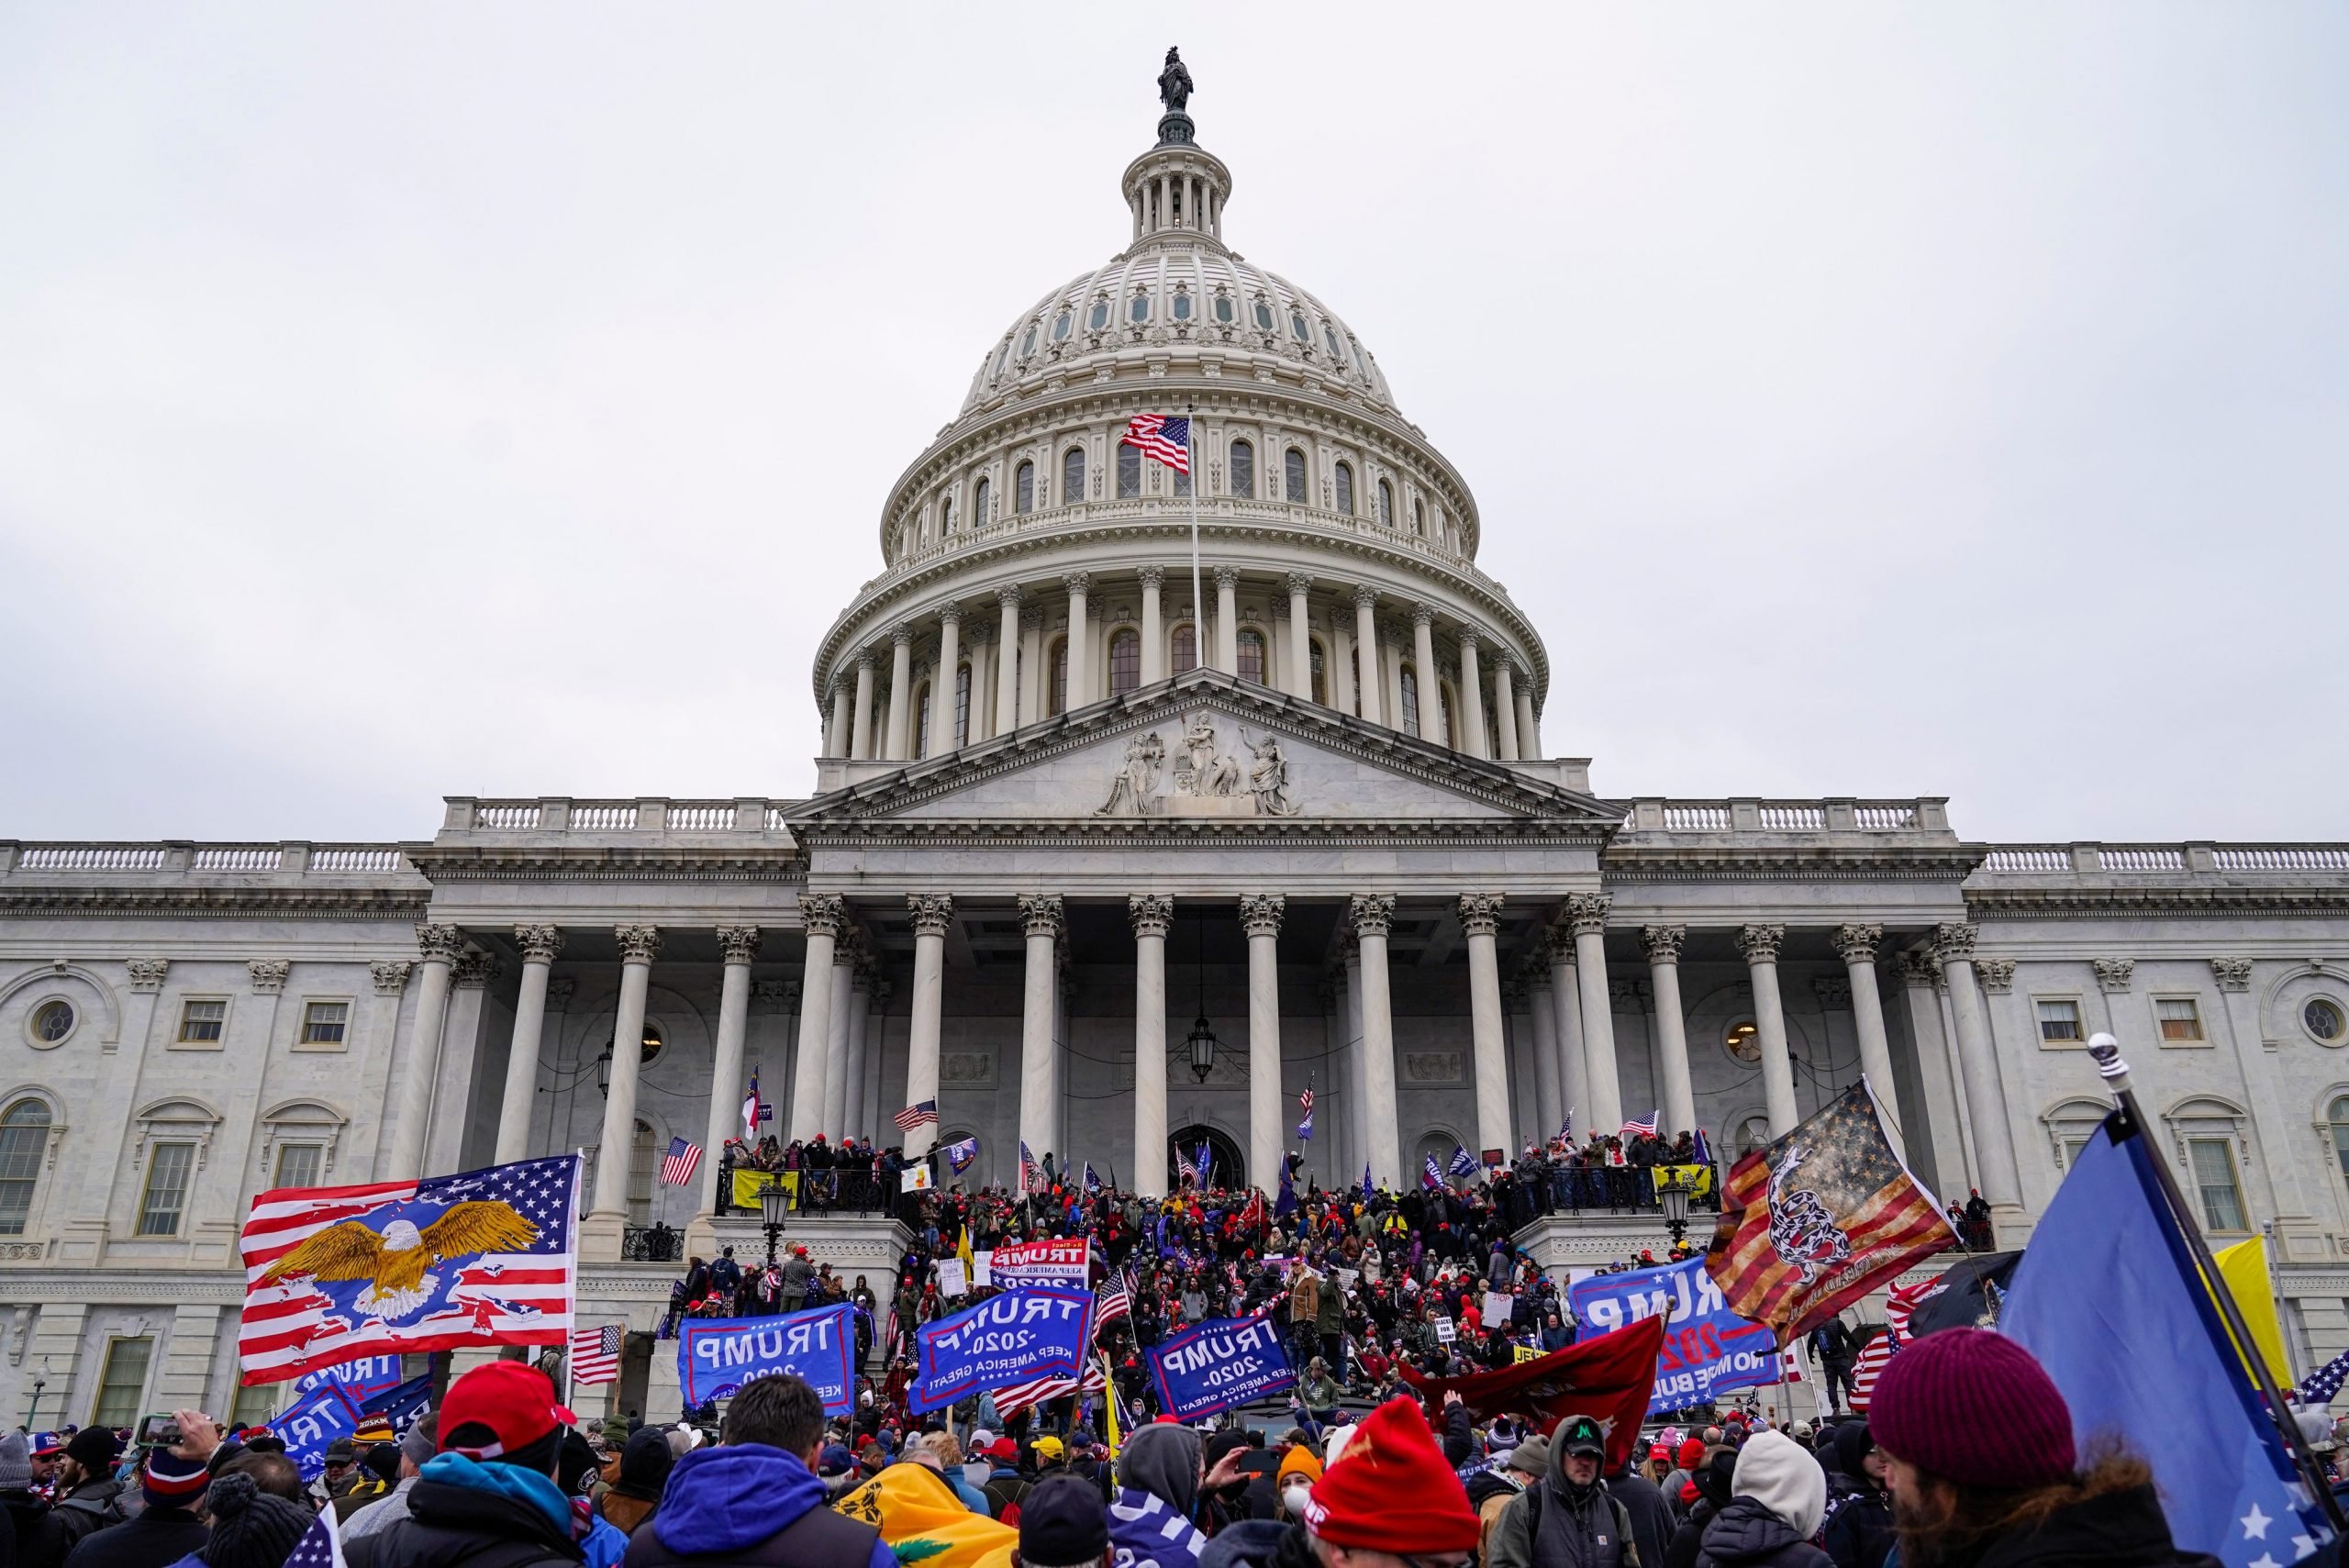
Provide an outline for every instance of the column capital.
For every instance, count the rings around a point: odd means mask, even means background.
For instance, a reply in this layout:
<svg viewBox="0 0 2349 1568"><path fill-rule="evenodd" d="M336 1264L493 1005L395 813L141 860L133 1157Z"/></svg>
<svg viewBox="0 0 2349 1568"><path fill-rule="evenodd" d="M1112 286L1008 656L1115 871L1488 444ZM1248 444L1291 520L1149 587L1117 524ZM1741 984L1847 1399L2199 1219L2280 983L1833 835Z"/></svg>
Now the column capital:
<svg viewBox="0 0 2349 1568"><path fill-rule="evenodd" d="M2091 962L2101 990L2109 994L2127 993L2132 987L2134 964L2133 959L2093 959Z"/></svg>
<svg viewBox="0 0 2349 1568"><path fill-rule="evenodd" d="M1480 634L1474 628L1463 627L1455 633L1455 639L1463 654L1473 654L1477 651L1481 641Z"/></svg>
<svg viewBox="0 0 2349 1568"><path fill-rule="evenodd" d="M1497 935L1500 911L1506 896L1499 894L1464 893L1458 896L1459 918L1464 932L1471 937L1491 937Z"/></svg>
<svg viewBox="0 0 2349 1568"><path fill-rule="evenodd" d="M936 613L941 624L953 624L958 625L963 616L963 608L959 604L951 601L939 607Z"/></svg>
<svg viewBox="0 0 2349 1568"><path fill-rule="evenodd" d="M1375 588L1368 584L1357 584L1353 588L1351 597L1358 609L1375 609L1379 596Z"/></svg>
<svg viewBox="0 0 2349 1568"><path fill-rule="evenodd" d="M1355 895L1351 899L1349 915L1357 936L1385 938L1389 932L1396 903L1394 896L1386 895Z"/></svg>
<svg viewBox="0 0 2349 1568"><path fill-rule="evenodd" d="M1015 899L1024 923L1025 934L1030 937L1058 937L1064 928L1064 905L1061 895L1020 895Z"/></svg>
<svg viewBox="0 0 2349 1568"><path fill-rule="evenodd" d="M897 623L890 628L889 634L893 646L896 648L908 648L917 637L917 629L912 620L904 620Z"/></svg>
<svg viewBox="0 0 2349 1568"><path fill-rule="evenodd" d="M1571 931L1562 930L1553 924L1542 928L1540 936L1542 961L1547 964L1565 963L1572 964L1576 962L1576 953Z"/></svg>
<svg viewBox="0 0 2349 1568"><path fill-rule="evenodd" d="M1020 611L1020 624L1023 631L1033 631L1041 628L1044 623L1044 608L1040 605L1028 606Z"/></svg>
<svg viewBox="0 0 2349 1568"><path fill-rule="evenodd" d="M129 987L134 992L153 993L158 992L171 966L168 958L130 958L126 964ZM402 965L402 977L404 982L406 966Z"/></svg>
<svg viewBox="0 0 2349 1568"><path fill-rule="evenodd" d="M1932 940L1932 956L1944 963L1954 961L1972 961L1979 929L1969 924L1953 923L1937 927Z"/></svg>
<svg viewBox="0 0 2349 1568"><path fill-rule="evenodd" d="M525 962L551 963L560 953L562 944L561 929L551 924L518 924L514 929L515 939Z"/></svg>
<svg viewBox="0 0 2349 1568"><path fill-rule="evenodd" d="M1016 584L1000 585L995 590L995 595L999 605L1016 607L1021 605L1024 595L1022 588Z"/></svg>
<svg viewBox="0 0 2349 1568"><path fill-rule="evenodd" d="M499 973L501 967L493 954L480 950L469 950L459 957L453 970L452 984L460 987L469 988L484 986Z"/></svg>
<svg viewBox="0 0 2349 1568"><path fill-rule="evenodd" d="M616 927L615 933L624 963L638 963L650 964L657 957L660 947L660 934L657 928L648 925L626 925Z"/></svg>
<svg viewBox="0 0 2349 1568"><path fill-rule="evenodd" d="M796 1006L801 995L801 982L789 980L752 981L751 990L751 1000L763 1007L774 1010L788 1010Z"/></svg>
<svg viewBox="0 0 2349 1568"><path fill-rule="evenodd" d="M459 929L452 925L418 923L415 929L420 955L423 962L453 964L465 948Z"/></svg>
<svg viewBox="0 0 2349 1568"><path fill-rule="evenodd" d="M1750 924L1739 929L1734 939L1738 949L1750 964L1776 962L1787 928L1779 924Z"/></svg>
<svg viewBox="0 0 2349 1568"><path fill-rule="evenodd" d="M1277 936L1285 915L1286 900L1281 894L1244 895L1239 899L1240 917L1246 933L1249 937Z"/></svg>
<svg viewBox="0 0 2349 1568"><path fill-rule="evenodd" d="M908 894L906 898L917 936L942 937L952 917L952 900L951 895L942 894L930 895Z"/></svg>
<svg viewBox="0 0 2349 1568"><path fill-rule="evenodd" d="M403 991L414 964L405 961L378 961L370 963L371 975L375 993L380 995L397 995Z"/></svg>
<svg viewBox="0 0 2349 1568"><path fill-rule="evenodd" d="M1146 590L1155 593L1163 587L1166 573L1163 566L1152 565L1141 568L1138 573L1140 584Z"/></svg>
<svg viewBox="0 0 2349 1568"><path fill-rule="evenodd" d="M724 963L747 965L753 961L762 944L763 933L756 925L742 926L719 926L716 933Z"/></svg>
<svg viewBox="0 0 2349 1568"><path fill-rule="evenodd" d="M1686 926L1659 924L1643 927L1642 936L1647 956L1652 965L1676 965L1687 933Z"/></svg>
<svg viewBox="0 0 2349 1568"><path fill-rule="evenodd" d="M1913 949L1901 951L1897 956L1899 976L1904 985L1915 987L1936 987L1943 982L1939 961L1931 951Z"/></svg>
<svg viewBox="0 0 2349 1568"><path fill-rule="evenodd" d="M2254 962L2248 957L2213 957L2209 962L2215 981L2221 992L2248 992Z"/></svg>
<svg viewBox="0 0 2349 1568"><path fill-rule="evenodd" d="M839 895L807 894L799 897L798 907L804 929L809 937L838 938L846 920L844 901Z"/></svg>
<svg viewBox="0 0 2349 1568"><path fill-rule="evenodd" d="M1292 572L1287 574L1285 581L1287 591L1292 595L1309 594L1315 580L1311 573L1304 572Z"/></svg>
<svg viewBox="0 0 2349 1568"><path fill-rule="evenodd" d="M877 656L874 651L868 647L856 651L852 662L853 669L861 675L869 675L875 664Z"/></svg>
<svg viewBox="0 0 2349 1568"><path fill-rule="evenodd" d="M1137 937L1164 938L1170 930L1174 914L1174 899L1170 896L1137 894L1130 896L1129 905L1130 919Z"/></svg>
<svg viewBox="0 0 2349 1568"><path fill-rule="evenodd" d="M1084 595L1088 592L1090 573L1086 572L1075 572L1063 574L1062 581L1066 591L1072 595Z"/></svg>
<svg viewBox="0 0 2349 1568"><path fill-rule="evenodd" d="M1212 569L1211 576L1219 591L1235 589L1241 573L1236 567L1222 565Z"/></svg>
<svg viewBox="0 0 2349 1568"><path fill-rule="evenodd" d="M871 977L869 984L869 995L874 1005L885 1006L894 994L894 983L885 975L875 974Z"/></svg>
<svg viewBox="0 0 2349 1568"><path fill-rule="evenodd" d="M1977 975L1986 992L1998 995L2010 993L2014 974L2017 965L2015 961L2001 959L1981 959L1976 962Z"/></svg>
<svg viewBox="0 0 2349 1568"><path fill-rule="evenodd" d="M1437 607L1424 601L1414 601L1409 607L1409 617L1415 627L1431 627L1438 615Z"/></svg>
<svg viewBox="0 0 2349 1568"><path fill-rule="evenodd" d="M281 959L249 960L247 965L251 988L258 994L270 995L281 993L290 974L291 962Z"/></svg>
<svg viewBox="0 0 2349 1568"><path fill-rule="evenodd" d="M1831 939L1834 949L1847 964L1871 963L1875 962L1883 933L1880 925L1845 924L1835 929Z"/></svg>
<svg viewBox="0 0 2349 1568"><path fill-rule="evenodd" d="M1565 906L1566 918L1572 934L1577 937L1587 934L1603 934L1612 905L1612 895L1605 893L1577 893L1568 895Z"/></svg>

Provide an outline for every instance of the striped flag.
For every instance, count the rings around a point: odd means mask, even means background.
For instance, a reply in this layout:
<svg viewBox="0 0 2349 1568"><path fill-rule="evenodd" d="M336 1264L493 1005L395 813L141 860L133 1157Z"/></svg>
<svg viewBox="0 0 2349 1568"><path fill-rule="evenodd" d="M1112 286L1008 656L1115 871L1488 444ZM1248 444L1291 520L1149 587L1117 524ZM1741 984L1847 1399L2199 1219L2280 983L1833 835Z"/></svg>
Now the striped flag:
<svg viewBox="0 0 2349 1568"><path fill-rule="evenodd" d="M1132 1305L1132 1283L1126 1270L1120 1269L1107 1275L1097 1289L1096 1336L1116 1318L1130 1316Z"/></svg>
<svg viewBox="0 0 2349 1568"><path fill-rule="evenodd" d="M1107 1378L1097 1359L1088 1362L1081 1379L1064 1376L1035 1380L996 1390L991 1396L998 1416L1007 1419L1021 1411L1048 1401L1073 1394L1099 1392L1107 1386Z"/></svg>
<svg viewBox="0 0 2349 1568"><path fill-rule="evenodd" d="M1313 1091L1308 1087L1301 1092L1299 1098L1301 1112L1301 1119L1297 1128L1297 1134L1301 1140L1309 1140L1312 1135L1314 1099Z"/></svg>
<svg viewBox="0 0 2349 1568"><path fill-rule="evenodd" d="M572 1153L417 1181L266 1191L253 1198L239 1240L247 1280L238 1346L245 1386L282 1382L359 1358L504 1344L566 1344L573 1323L580 1158Z"/></svg>
<svg viewBox="0 0 2349 1568"><path fill-rule="evenodd" d="M702 1151L700 1146L681 1137L673 1137L660 1171L660 1181L665 1184L683 1186L690 1183L701 1159Z"/></svg>
<svg viewBox="0 0 2349 1568"><path fill-rule="evenodd" d="M1706 1270L1720 1288L1730 1310L1775 1329L1783 1343L1798 1338L1921 1260L1959 1243L1933 1196L1909 1173L1890 1143L1865 1077L1789 1133L1736 1162L1723 1188L1720 1219L1707 1255Z"/></svg>
<svg viewBox="0 0 2349 1568"><path fill-rule="evenodd" d="M2314 1373L2299 1385L2297 1396L2299 1403L2309 1408L2321 1410L2328 1407L2339 1393L2344 1380L2349 1378L2349 1351L2344 1351Z"/></svg>
<svg viewBox="0 0 2349 1568"><path fill-rule="evenodd" d="M1147 456L1186 475L1191 471L1189 454L1190 423L1188 417L1142 414L1132 417L1120 444L1136 447Z"/></svg>
<svg viewBox="0 0 2349 1568"><path fill-rule="evenodd" d="M1043 1184L1041 1164L1037 1162L1026 1141L1022 1140L1019 1143L1020 1179L1023 1191L1033 1191L1041 1189Z"/></svg>
<svg viewBox="0 0 2349 1568"><path fill-rule="evenodd" d="M1573 1124L1574 1107L1569 1106L1565 1111L1559 1137L1563 1141L1571 1144L1573 1138Z"/></svg>
<svg viewBox="0 0 2349 1568"><path fill-rule="evenodd" d="M1445 1185L1443 1173L1431 1151L1424 1158L1423 1185L1433 1187Z"/></svg>
<svg viewBox="0 0 2349 1568"><path fill-rule="evenodd" d="M742 1106L745 1142L756 1145L759 1135L758 1129L762 1122L772 1119L772 1111L760 1097L757 1075L754 1072L751 1076L748 1092Z"/></svg>
<svg viewBox="0 0 2349 1568"><path fill-rule="evenodd" d="M893 1124L901 1130L909 1132L924 1125L936 1126L940 1121L938 1110L935 1099L928 1099L907 1106L893 1117Z"/></svg>
<svg viewBox="0 0 2349 1568"><path fill-rule="evenodd" d="M619 1324L608 1324L600 1328L574 1329L571 1340L572 1378L576 1385L586 1385L607 1384L617 1380L624 1331Z"/></svg>
<svg viewBox="0 0 2349 1568"><path fill-rule="evenodd" d="M1635 1118L1626 1119L1618 1135L1621 1138L1631 1138L1636 1136L1655 1137L1660 1116L1660 1106L1643 1120Z"/></svg>
<svg viewBox="0 0 2349 1568"><path fill-rule="evenodd" d="M1909 1318L1925 1296L1935 1287L1933 1280L1891 1290L1887 1302L1886 1329L1872 1338L1855 1358L1849 1400L1854 1413L1865 1414L1876 1381L1894 1355L1909 1341Z"/></svg>

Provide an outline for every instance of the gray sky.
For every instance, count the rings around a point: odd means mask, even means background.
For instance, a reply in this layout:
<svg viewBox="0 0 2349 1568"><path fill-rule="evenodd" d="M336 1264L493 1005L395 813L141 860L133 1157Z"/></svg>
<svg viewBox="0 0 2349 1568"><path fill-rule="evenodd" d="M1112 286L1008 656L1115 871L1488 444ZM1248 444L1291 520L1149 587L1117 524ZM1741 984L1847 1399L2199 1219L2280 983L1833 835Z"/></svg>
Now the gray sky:
<svg viewBox="0 0 2349 1568"><path fill-rule="evenodd" d="M1182 43L1201 139L1235 172L1227 238L1343 313L1481 503L1483 557L1546 635L1554 671L1543 734L1610 795L1949 795L1962 832L2004 839L2347 838L2349 491L2349 11L2311 4L1457 7L1191 6L1140 22L1118 8L523 5L95 6L19 2L0 17L0 837L384 839L429 835L442 794L804 795L818 733L807 664L815 639L878 562L875 517L886 486L958 407L977 359L1015 314L1124 241L1117 174L1152 139L1159 55Z"/></svg>

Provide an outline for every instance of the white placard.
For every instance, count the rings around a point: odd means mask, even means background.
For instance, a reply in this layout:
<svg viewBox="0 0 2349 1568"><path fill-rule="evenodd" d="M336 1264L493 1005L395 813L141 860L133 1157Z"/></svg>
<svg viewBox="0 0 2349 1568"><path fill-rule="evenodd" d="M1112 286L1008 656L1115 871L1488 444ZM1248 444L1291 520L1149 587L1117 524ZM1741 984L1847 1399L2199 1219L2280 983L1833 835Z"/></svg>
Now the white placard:
<svg viewBox="0 0 2349 1568"><path fill-rule="evenodd" d="M1485 1296L1482 1312L1484 1325L1488 1331L1497 1327L1505 1327L1510 1324L1514 1307L1514 1297L1507 1293L1488 1290Z"/></svg>
<svg viewBox="0 0 2349 1568"><path fill-rule="evenodd" d="M1453 1343L1456 1337L1456 1329L1453 1320L1448 1318L1438 1318L1433 1320L1436 1336L1440 1342L1447 1344Z"/></svg>
<svg viewBox="0 0 2349 1568"><path fill-rule="evenodd" d="M974 1252L974 1269L972 1284L975 1286L991 1286L994 1282L990 1264L992 1253L990 1250L980 1250Z"/></svg>
<svg viewBox="0 0 2349 1568"><path fill-rule="evenodd" d="M948 1257L938 1261L936 1266L941 1293L949 1297L960 1297L968 1289L963 1263L959 1257Z"/></svg>
<svg viewBox="0 0 2349 1568"><path fill-rule="evenodd" d="M907 1167L906 1171L905 1190L911 1191L933 1190L935 1178L930 1166L926 1162Z"/></svg>

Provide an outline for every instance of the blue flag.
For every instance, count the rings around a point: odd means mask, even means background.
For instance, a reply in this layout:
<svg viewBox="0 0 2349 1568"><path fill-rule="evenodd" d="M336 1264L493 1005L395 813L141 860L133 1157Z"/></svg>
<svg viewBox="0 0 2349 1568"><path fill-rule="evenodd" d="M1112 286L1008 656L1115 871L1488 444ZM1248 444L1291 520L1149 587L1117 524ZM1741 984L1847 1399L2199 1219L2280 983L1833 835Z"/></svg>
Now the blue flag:
<svg viewBox="0 0 2349 1568"><path fill-rule="evenodd" d="M294 1462L305 1482L317 1480L323 1473L326 1451L334 1440L354 1438L361 1419L359 1409L342 1385L324 1384L305 1393L285 1413L271 1422L269 1429L284 1442L286 1457Z"/></svg>
<svg viewBox="0 0 2349 1568"><path fill-rule="evenodd" d="M745 1384L763 1375L793 1373L805 1380L820 1398L827 1415L849 1415L855 1395L853 1306L846 1304L805 1312L742 1318L685 1318L680 1327L676 1353L680 1385L686 1407L730 1396Z"/></svg>
<svg viewBox="0 0 2349 1568"><path fill-rule="evenodd" d="M944 1151L953 1172L960 1175L975 1159L979 1151L979 1140L974 1136L947 1146Z"/></svg>
<svg viewBox="0 0 2349 1568"><path fill-rule="evenodd" d="M1281 1162L1278 1195L1275 1206L1275 1214L1284 1216L1296 1211L1299 1206L1295 1189L1291 1163L1285 1157Z"/></svg>
<svg viewBox="0 0 2349 1568"><path fill-rule="evenodd" d="M1477 1169L1475 1158L1463 1146L1457 1146L1449 1166L1451 1173L1457 1177L1465 1178L1473 1176Z"/></svg>
<svg viewBox="0 0 2349 1568"><path fill-rule="evenodd" d="M1151 1372L1163 1409L1184 1423L1264 1397L1295 1384L1297 1377L1267 1318L1207 1321L1150 1350Z"/></svg>
<svg viewBox="0 0 2349 1568"><path fill-rule="evenodd" d="M1198 1184L1203 1189L1209 1184L1212 1153L1210 1143L1203 1140L1198 1147L1192 1165Z"/></svg>
<svg viewBox="0 0 2349 1568"><path fill-rule="evenodd" d="M2145 1138L2128 1131L2117 1113L2087 1142L2040 1222L2016 1272L1997 1328L2038 1358L2070 1405L2077 1446L2084 1457L2099 1436L2114 1436L2152 1466L2177 1546L2188 1551L2213 1553L2232 1568L2278 1568L2310 1555L2330 1537L2228 1340L2221 1319L2161 1191Z"/></svg>
<svg viewBox="0 0 2349 1568"><path fill-rule="evenodd" d="M431 1395L432 1378L429 1373L375 1394L360 1402L359 1409L362 1416L381 1415L389 1422L395 1433L404 1435L429 1406Z"/></svg>
<svg viewBox="0 0 2349 1568"><path fill-rule="evenodd" d="M1086 1289L1020 1288L994 1296L968 1309L922 1326L918 1331L916 1379L906 1392L909 1410L918 1415L950 1405L973 1393L1051 1377L1077 1378L1088 1351L1094 1326L1095 1293Z"/></svg>

